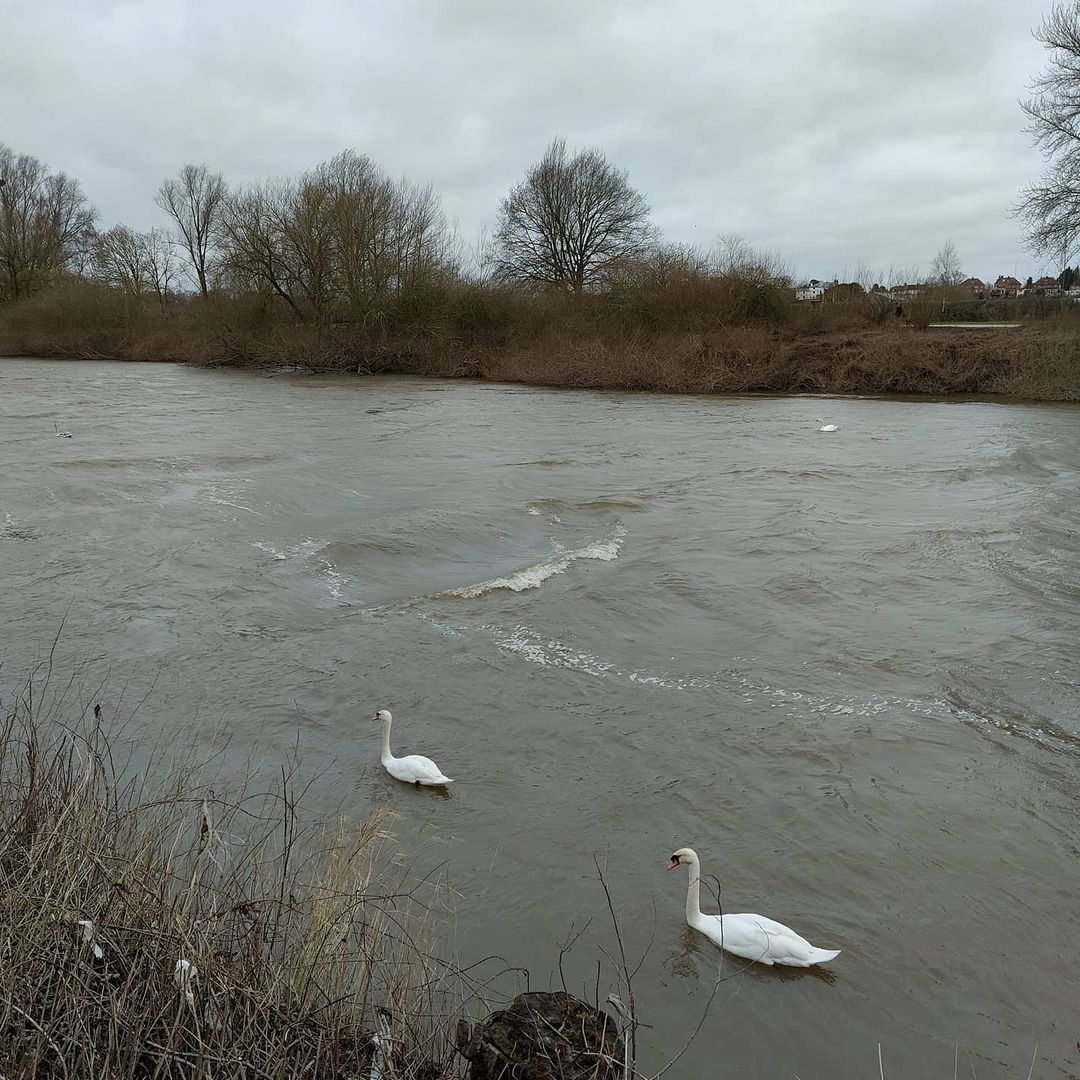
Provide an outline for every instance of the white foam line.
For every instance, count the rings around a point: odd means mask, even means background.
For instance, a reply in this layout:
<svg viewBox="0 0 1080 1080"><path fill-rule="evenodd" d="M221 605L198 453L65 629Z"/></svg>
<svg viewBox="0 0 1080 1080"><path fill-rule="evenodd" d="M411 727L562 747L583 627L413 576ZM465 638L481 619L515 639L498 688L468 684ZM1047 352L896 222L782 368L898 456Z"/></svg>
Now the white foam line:
<svg viewBox="0 0 1080 1080"><path fill-rule="evenodd" d="M613 561L617 559L626 531L620 526L613 537L596 541L578 549L567 551L560 551L546 559L505 576L444 591L438 596L472 599L494 590L507 590L517 592L539 587L550 577L563 573L575 562L581 560Z"/></svg>

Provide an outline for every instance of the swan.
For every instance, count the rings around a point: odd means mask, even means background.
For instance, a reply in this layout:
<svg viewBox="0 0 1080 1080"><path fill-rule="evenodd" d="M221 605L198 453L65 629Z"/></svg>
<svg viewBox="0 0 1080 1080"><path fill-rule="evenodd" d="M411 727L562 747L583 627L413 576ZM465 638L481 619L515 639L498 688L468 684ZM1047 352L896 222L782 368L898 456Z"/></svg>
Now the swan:
<svg viewBox="0 0 1080 1080"><path fill-rule="evenodd" d="M410 755L402 757L395 757L390 748L390 735L392 715L387 709L379 709L371 719L383 723L381 763L390 775L403 782L426 786L446 785L453 782L450 778L446 777L432 760L422 755Z"/></svg>
<svg viewBox="0 0 1080 1080"><path fill-rule="evenodd" d="M73 438L72 433L68 431L63 431L59 430L58 426L55 420L54 421L55 437L62 438Z"/></svg>
<svg viewBox="0 0 1080 1080"><path fill-rule="evenodd" d="M840 429L836 424L825 424L822 418L818 418L816 421L820 426L818 430L822 432L834 432Z"/></svg>
<svg viewBox="0 0 1080 1080"><path fill-rule="evenodd" d="M807 967L833 960L841 951L817 948L789 927L764 916L749 913L710 915L701 913L699 896L700 864L696 852L689 848L681 848L672 854L668 870L674 870L681 864L689 867L689 881L686 906L686 921L690 927L702 933L720 947L738 956L771 966L775 964L800 967Z"/></svg>

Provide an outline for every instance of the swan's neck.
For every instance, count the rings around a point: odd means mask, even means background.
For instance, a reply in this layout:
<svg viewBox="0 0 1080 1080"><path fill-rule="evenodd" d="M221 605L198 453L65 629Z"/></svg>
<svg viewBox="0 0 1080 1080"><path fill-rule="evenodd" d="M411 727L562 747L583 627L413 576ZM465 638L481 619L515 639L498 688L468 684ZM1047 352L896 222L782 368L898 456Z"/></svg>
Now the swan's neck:
<svg viewBox="0 0 1080 1080"><path fill-rule="evenodd" d="M383 723L382 744L381 759L384 764L389 761L393 760L393 755L390 748L390 741L391 719L387 718Z"/></svg>
<svg viewBox="0 0 1080 1080"><path fill-rule="evenodd" d="M700 901L700 863L695 859L689 865L689 880L686 904L686 919L691 925L701 916Z"/></svg>

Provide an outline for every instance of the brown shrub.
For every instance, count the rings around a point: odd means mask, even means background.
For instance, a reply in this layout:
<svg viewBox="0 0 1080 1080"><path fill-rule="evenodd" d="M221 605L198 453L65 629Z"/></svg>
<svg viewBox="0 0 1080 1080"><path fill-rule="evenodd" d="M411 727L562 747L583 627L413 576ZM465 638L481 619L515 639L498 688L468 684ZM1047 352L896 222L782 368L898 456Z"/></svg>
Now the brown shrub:
<svg viewBox="0 0 1080 1080"><path fill-rule="evenodd" d="M895 303L880 294L851 294L826 304L795 304L773 280L710 275L690 264L661 279L647 278L639 267L617 279L609 292L575 298L565 293L513 290L456 282L426 283L423 292L388 298L356 320L314 324L289 320L270 298L244 294L178 301L164 314L155 305L123 303L115 292L77 280L0 311L0 354L158 360L375 374L393 372L446 377L482 377L544 385L695 393L778 392L973 394L1001 393L1076 401L1080 313L1057 304L1021 330L913 329L940 315L940 301L928 296L905 303L905 322L895 319Z"/></svg>

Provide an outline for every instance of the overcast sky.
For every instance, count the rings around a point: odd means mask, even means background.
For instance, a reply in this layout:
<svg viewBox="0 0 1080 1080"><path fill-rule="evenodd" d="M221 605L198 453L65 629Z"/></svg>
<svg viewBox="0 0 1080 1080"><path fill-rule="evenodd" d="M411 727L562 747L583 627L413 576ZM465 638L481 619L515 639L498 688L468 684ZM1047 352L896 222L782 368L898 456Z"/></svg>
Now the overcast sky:
<svg viewBox="0 0 1080 1080"><path fill-rule="evenodd" d="M847 278L862 264L876 275L927 267L946 237L955 240L965 272L979 276L1039 273L1007 212L1021 186L1039 174L1042 159L1029 145L1018 103L1045 56L1030 34L1051 0L785 0L770 5L698 0L294 0L102 3L94 0L45 0L7 7L0 79L0 141L78 177L106 226L120 221L140 228L162 223L152 198L161 180L187 162L205 163L235 183L300 171L348 147L370 155L391 173L434 184L467 241L494 218L498 200L558 133L572 146L598 146L630 174L668 238L709 245L720 232L733 232L782 255L796 275Z"/></svg>

